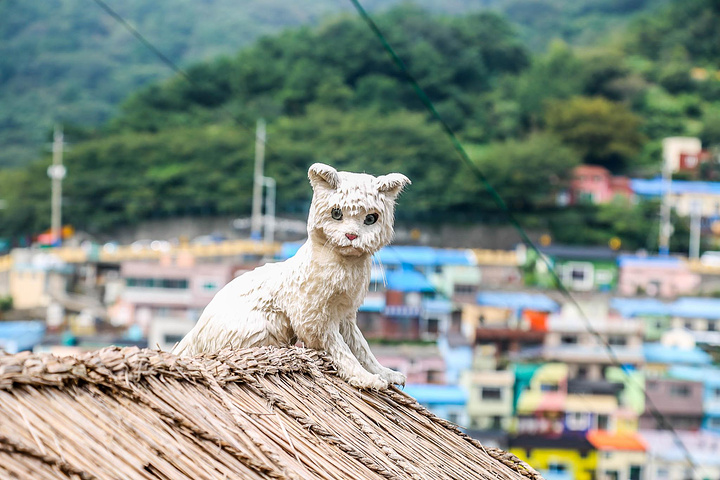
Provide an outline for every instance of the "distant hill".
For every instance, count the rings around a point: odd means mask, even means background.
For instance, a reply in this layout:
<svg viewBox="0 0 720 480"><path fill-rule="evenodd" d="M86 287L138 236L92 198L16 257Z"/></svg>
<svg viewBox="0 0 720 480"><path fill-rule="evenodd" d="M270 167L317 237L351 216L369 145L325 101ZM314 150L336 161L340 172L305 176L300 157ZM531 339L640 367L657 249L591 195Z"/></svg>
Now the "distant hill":
<svg viewBox="0 0 720 480"><path fill-rule="evenodd" d="M54 122L97 127L114 115L118 104L128 95L140 87L173 76L171 71L91 0L46 0L39 2L20 0L0 1L0 153L0 168L24 164L40 155ZM229 55L263 35L273 34L289 26L320 23L326 16L351 11L351 3L326 0L248 0L241 2L233 0L119 0L106 2L168 57L182 66L222 55ZM644 0L595 0L579 2L571 0L423 0L416 3L432 12L455 15L489 8L504 14L517 25L520 36L533 51L541 50L555 37L573 44L589 44L625 24L636 15L667 2ZM401 2L397 0L368 0L365 7L375 12Z"/></svg>

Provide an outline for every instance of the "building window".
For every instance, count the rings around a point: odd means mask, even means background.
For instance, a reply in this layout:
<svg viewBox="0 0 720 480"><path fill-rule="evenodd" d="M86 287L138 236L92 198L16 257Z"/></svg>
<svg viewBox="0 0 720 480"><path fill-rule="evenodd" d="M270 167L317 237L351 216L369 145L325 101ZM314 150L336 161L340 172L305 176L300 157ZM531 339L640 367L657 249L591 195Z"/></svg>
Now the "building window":
<svg viewBox="0 0 720 480"><path fill-rule="evenodd" d="M588 429L589 425L589 421L588 413L584 412L568 412L566 416L566 425L569 430L579 431L583 431Z"/></svg>
<svg viewBox="0 0 720 480"><path fill-rule="evenodd" d="M435 318L431 318L427 320L427 333L432 334L438 334L439 332L439 320Z"/></svg>
<svg viewBox="0 0 720 480"><path fill-rule="evenodd" d="M693 322L690 320L686 321L685 320L684 326L686 329L691 330L693 329Z"/></svg>
<svg viewBox="0 0 720 480"><path fill-rule="evenodd" d="M559 388L557 384L541 384L541 391L548 392L556 392L560 389Z"/></svg>
<svg viewBox="0 0 720 480"><path fill-rule="evenodd" d="M496 387L482 387L481 394L481 398L484 400L501 400L502 396L501 389Z"/></svg>
<svg viewBox="0 0 720 480"><path fill-rule="evenodd" d="M476 289L475 286L467 284L455 284L454 287L454 293L458 295L466 295L475 293Z"/></svg>
<svg viewBox="0 0 720 480"><path fill-rule="evenodd" d="M502 417L500 416L493 416L491 422L491 426L490 428L494 430L502 430Z"/></svg>
<svg viewBox="0 0 720 480"><path fill-rule="evenodd" d="M563 276L564 283L574 289L581 290L588 290L592 289L594 281L594 268L592 263L586 262L569 262L563 266Z"/></svg>
<svg viewBox="0 0 720 480"><path fill-rule="evenodd" d="M165 335L164 336L164 343L167 345L174 345L179 342L183 339L184 335L171 334L167 334Z"/></svg>
<svg viewBox="0 0 720 480"><path fill-rule="evenodd" d="M613 346L626 346L627 344L627 339L625 336L615 335L609 335L608 338L608 343Z"/></svg>
<svg viewBox="0 0 720 480"><path fill-rule="evenodd" d="M161 288L174 289L188 289L188 281L184 279L163 279L159 281Z"/></svg>
<svg viewBox="0 0 720 480"><path fill-rule="evenodd" d="M582 379L586 379L588 375L589 369L588 371L588 367L584 366L579 366L577 370L577 375L576 373L577 378Z"/></svg>
<svg viewBox="0 0 720 480"><path fill-rule="evenodd" d="M657 472L657 478L660 479L664 479L668 478L669 474L668 468L664 467L658 467Z"/></svg>
<svg viewBox="0 0 720 480"><path fill-rule="evenodd" d="M632 465L630 466L629 475L629 480L641 480L642 478L642 466L636 465Z"/></svg>
<svg viewBox="0 0 720 480"><path fill-rule="evenodd" d="M598 430L608 430L609 424L609 419L608 415L603 414L599 414L597 418L597 426Z"/></svg>
<svg viewBox="0 0 720 480"><path fill-rule="evenodd" d="M554 474L563 474L567 472L568 471L568 467L566 464L557 462L552 462L548 463L548 471Z"/></svg>
<svg viewBox="0 0 720 480"><path fill-rule="evenodd" d="M690 387L688 385L680 384L671 385L670 392L671 396L680 397L689 397L691 393Z"/></svg>
<svg viewBox="0 0 720 480"><path fill-rule="evenodd" d="M203 281L202 289L205 291L216 291L218 288L218 284L214 281L205 281L204 283Z"/></svg>
<svg viewBox="0 0 720 480"><path fill-rule="evenodd" d="M561 344L568 345L573 345L578 343L578 337L575 335L562 335L560 340Z"/></svg>
<svg viewBox="0 0 720 480"><path fill-rule="evenodd" d="M716 321L712 320L709 320L707 324L707 331L716 331Z"/></svg>
<svg viewBox="0 0 720 480"><path fill-rule="evenodd" d="M444 379L443 371L429 370L427 372L427 382L431 384L438 384L443 383Z"/></svg>

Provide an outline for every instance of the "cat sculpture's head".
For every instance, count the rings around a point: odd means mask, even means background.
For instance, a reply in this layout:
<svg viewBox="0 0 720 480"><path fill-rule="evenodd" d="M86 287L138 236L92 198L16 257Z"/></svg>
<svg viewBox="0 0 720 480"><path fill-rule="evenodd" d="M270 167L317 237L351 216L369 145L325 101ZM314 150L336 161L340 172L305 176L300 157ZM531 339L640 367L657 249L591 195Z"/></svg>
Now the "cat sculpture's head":
<svg viewBox="0 0 720 480"><path fill-rule="evenodd" d="M405 186L411 183L407 177L397 172L377 177L361 173L339 172L326 164L316 163L310 167L308 174L314 192L308 219L308 233L311 241L330 249L344 256L360 256L374 253L391 242L393 235L394 212L396 198Z"/></svg>

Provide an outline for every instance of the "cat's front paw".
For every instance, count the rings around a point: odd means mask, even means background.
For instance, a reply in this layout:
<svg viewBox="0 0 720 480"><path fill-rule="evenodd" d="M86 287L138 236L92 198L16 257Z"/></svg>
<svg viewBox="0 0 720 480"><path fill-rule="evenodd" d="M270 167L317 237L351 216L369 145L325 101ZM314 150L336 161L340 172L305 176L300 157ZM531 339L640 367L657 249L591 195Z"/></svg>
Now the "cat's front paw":
<svg viewBox="0 0 720 480"><path fill-rule="evenodd" d="M404 386L406 382L406 376L400 372L387 368L383 367L382 371L378 374L390 384L400 385Z"/></svg>
<svg viewBox="0 0 720 480"><path fill-rule="evenodd" d="M387 381L377 374L369 374L364 375L354 375L347 378L347 382L351 385L360 388L368 389L381 390L387 389L389 385Z"/></svg>

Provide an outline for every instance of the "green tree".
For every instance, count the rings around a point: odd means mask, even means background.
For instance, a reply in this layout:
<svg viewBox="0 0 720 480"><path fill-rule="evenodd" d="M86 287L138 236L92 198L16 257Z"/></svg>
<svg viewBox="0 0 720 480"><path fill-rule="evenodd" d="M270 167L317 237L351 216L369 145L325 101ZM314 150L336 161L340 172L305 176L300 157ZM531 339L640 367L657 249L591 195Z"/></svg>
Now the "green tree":
<svg viewBox="0 0 720 480"><path fill-rule="evenodd" d="M495 143L479 149L473 149L476 164L495 188L511 210L524 212L541 210L554 207L556 203L556 195L567 186L572 169L580 163L579 157L575 151L563 145L557 137L545 134L536 134L523 141L513 140ZM498 210L497 206L481 184L470 176L459 194L469 199L478 198L483 200L483 208Z"/></svg>
<svg viewBox="0 0 720 480"><path fill-rule="evenodd" d="M545 119L548 129L560 137L564 143L571 146L581 153L584 162L604 166L614 172L623 171L639 153L645 141L644 136L640 133L641 119L622 104L612 102L600 97L591 98L583 97L575 97L568 100L557 100L548 104L545 115Z"/></svg>

